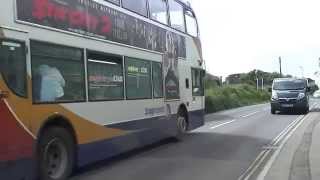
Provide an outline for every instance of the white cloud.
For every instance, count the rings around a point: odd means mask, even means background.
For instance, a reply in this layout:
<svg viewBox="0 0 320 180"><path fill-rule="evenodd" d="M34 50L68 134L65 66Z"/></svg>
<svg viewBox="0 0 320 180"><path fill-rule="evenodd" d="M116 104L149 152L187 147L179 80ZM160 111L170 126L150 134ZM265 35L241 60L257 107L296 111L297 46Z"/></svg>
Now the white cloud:
<svg viewBox="0 0 320 180"><path fill-rule="evenodd" d="M311 76L317 69L317 60L320 55L320 23L319 19L320 15L320 1L314 0L241 0L192 0L191 2L199 21L204 55L209 73L210 72L217 75L221 75L225 76L232 73L241 72L245 72L257 68L268 71L278 71L278 57L283 56L283 69L285 73L289 73L297 76L301 75L300 65L304 67L305 74Z"/></svg>

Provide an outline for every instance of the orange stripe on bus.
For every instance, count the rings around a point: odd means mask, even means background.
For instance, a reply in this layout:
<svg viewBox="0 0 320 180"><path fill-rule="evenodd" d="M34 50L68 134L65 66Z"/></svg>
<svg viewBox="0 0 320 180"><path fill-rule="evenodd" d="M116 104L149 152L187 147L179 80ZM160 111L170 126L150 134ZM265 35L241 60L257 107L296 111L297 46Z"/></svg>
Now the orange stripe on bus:
<svg viewBox="0 0 320 180"><path fill-rule="evenodd" d="M112 138L118 136L125 135L127 132L119 129L109 128L96 124L87 119L83 118L68 110L62 106L58 104L42 104L36 105L32 104L31 83L32 85L30 78L28 78L28 91L29 89L28 98L24 98L18 97L11 93L7 101L10 106L24 125L29 128L32 133L36 135L41 127L50 116L57 114L61 115L67 118L73 126L75 130L78 142L80 144L92 143L93 142ZM0 78L0 90L4 90L9 91L8 87L7 87L2 78Z"/></svg>

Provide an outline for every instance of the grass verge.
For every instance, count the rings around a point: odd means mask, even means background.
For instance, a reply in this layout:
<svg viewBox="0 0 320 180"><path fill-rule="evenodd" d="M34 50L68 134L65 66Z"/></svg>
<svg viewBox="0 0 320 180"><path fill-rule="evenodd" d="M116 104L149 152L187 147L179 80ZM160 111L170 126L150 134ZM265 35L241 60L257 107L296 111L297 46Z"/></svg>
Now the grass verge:
<svg viewBox="0 0 320 180"><path fill-rule="evenodd" d="M211 113L223 110L239 107L244 106L251 105L268 101L270 97L270 94L266 91L257 91L255 87L248 85L237 85L235 86L216 87L214 88L206 89L206 113Z"/></svg>

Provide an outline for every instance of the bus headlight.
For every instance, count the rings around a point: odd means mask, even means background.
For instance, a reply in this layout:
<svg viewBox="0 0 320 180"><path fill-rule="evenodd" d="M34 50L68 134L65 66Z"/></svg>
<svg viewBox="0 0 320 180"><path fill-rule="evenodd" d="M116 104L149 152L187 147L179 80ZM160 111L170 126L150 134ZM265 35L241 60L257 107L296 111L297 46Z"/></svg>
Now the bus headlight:
<svg viewBox="0 0 320 180"><path fill-rule="evenodd" d="M298 98L299 100L304 98L305 97L305 93L299 93Z"/></svg>

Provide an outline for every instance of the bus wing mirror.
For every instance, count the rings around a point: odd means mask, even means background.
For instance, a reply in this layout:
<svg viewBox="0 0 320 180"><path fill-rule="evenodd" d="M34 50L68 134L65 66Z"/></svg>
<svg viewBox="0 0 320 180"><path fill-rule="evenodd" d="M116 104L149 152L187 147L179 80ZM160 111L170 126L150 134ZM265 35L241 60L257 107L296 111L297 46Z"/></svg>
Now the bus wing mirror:
<svg viewBox="0 0 320 180"><path fill-rule="evenodd" d="M268 88L268 92L272 93L270 92L272 92L272 88Z"/></svg>

